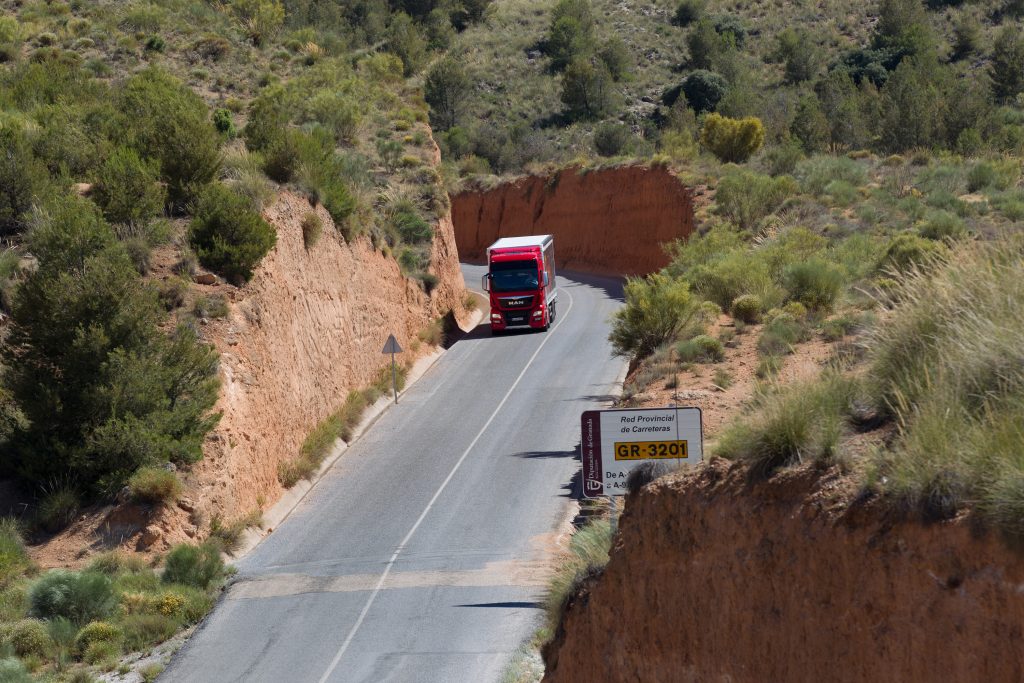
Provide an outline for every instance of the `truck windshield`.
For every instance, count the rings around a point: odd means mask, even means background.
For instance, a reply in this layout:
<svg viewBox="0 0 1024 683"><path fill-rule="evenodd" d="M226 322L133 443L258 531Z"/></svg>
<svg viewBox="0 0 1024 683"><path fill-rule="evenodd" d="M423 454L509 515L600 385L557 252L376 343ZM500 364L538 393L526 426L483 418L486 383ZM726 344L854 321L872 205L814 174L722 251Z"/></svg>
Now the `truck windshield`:
<svg viewBox="0 0 1024 683"><path fill-rule="evenodd" d="M498 292L509 292L525 290L536 290L539 285L537 262L524 260L520 261L494 262L490 266L492 291Z"/></svg>

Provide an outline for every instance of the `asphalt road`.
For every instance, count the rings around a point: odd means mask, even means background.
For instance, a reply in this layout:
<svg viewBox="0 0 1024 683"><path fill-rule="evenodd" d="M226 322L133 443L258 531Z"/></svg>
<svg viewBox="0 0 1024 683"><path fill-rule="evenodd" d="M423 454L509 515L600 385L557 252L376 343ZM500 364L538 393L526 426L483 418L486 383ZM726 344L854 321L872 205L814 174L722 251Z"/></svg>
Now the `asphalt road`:
<svg viewBox="0 0 1024 683"><path fill-rule="evenodd" d="M356 442L278 528L237 565L240 573L222 601L172 661L161 680L171 682L485 682L498 680L514 652L543 619L540 604L552 539L570 511L570 481L580 464L575 458L581 411L605 405L624 361L612 358L607 339L608 315L620 305L621 282L610 278L569 275L557 278L560 289L556 323L548 333L523 333L491 338L486 321L458 342ZM478 286L483 267L462 266L468 284Z"/></svg>

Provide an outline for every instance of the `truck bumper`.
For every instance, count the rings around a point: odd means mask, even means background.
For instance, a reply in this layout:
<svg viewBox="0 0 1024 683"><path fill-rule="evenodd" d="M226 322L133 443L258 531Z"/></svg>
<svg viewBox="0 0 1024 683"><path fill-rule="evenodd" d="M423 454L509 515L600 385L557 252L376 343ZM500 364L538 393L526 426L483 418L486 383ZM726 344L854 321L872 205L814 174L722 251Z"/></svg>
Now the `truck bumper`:
<svg viewBox="0 0 1024 683"><path fill-rule="evenodd" d="M548 324L548 313L546 309L536 309L532 311L507 311L491 310L490 319L492 331L498 332L509 330L544 329Z"/></svg>

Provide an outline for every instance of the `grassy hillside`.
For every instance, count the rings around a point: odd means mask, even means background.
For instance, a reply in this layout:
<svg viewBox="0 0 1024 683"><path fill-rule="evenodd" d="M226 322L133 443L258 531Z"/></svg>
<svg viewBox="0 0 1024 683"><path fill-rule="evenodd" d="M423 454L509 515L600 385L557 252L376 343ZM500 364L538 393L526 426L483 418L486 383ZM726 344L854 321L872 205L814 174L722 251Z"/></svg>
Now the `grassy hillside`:
<svg viewBox="0 0 1024 683"><path fill-rule="evenodd" d="M609 0L512 1L493 4L481 22L456 36L452 49L472 86L462 94L460 120L447 136L446 157L460 165L462 174L517 172L536 162L563 164L580 157L664 155L680 163L693 163L708 146L697 145L704 115L713 111L731 118L757 117L765 128L763 155L819 151L866 149L881 153L940 147L964 154L1021 151L1022 138L1016 97L1020 92L1020 10L1015 2L923 2L908 0L863 3L743 2L716 0L613 2ZM567 60L595 72L584 79L601 106L576 107L580 74Z"/></svg>

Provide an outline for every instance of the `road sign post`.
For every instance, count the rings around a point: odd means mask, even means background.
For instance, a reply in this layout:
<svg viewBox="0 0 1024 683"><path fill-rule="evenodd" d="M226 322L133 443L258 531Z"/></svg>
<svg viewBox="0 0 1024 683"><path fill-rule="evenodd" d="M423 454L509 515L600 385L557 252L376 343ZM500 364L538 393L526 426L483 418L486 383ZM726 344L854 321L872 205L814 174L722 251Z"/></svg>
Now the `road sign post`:
<svg viewBox="0 0 1024 683"><path fill-rule="evenodd" d="M677 465L698 463L702 460L703 452L702 418L700 408L658 408L587 411L582 414L582 434L581 445L583 469L583 495L587 498L626 495L626 479L631 470L645 462L656 461Z"/></svg>
<svg viewBox="0 0 1024 683"><path fill-rule="evenodd" d="M394 402L397 404L398 400L397 385L397 375L395 353L401 353L402 349L393 334L390 334L382 351L383 354L391 354L392 373Z"/></svg>

